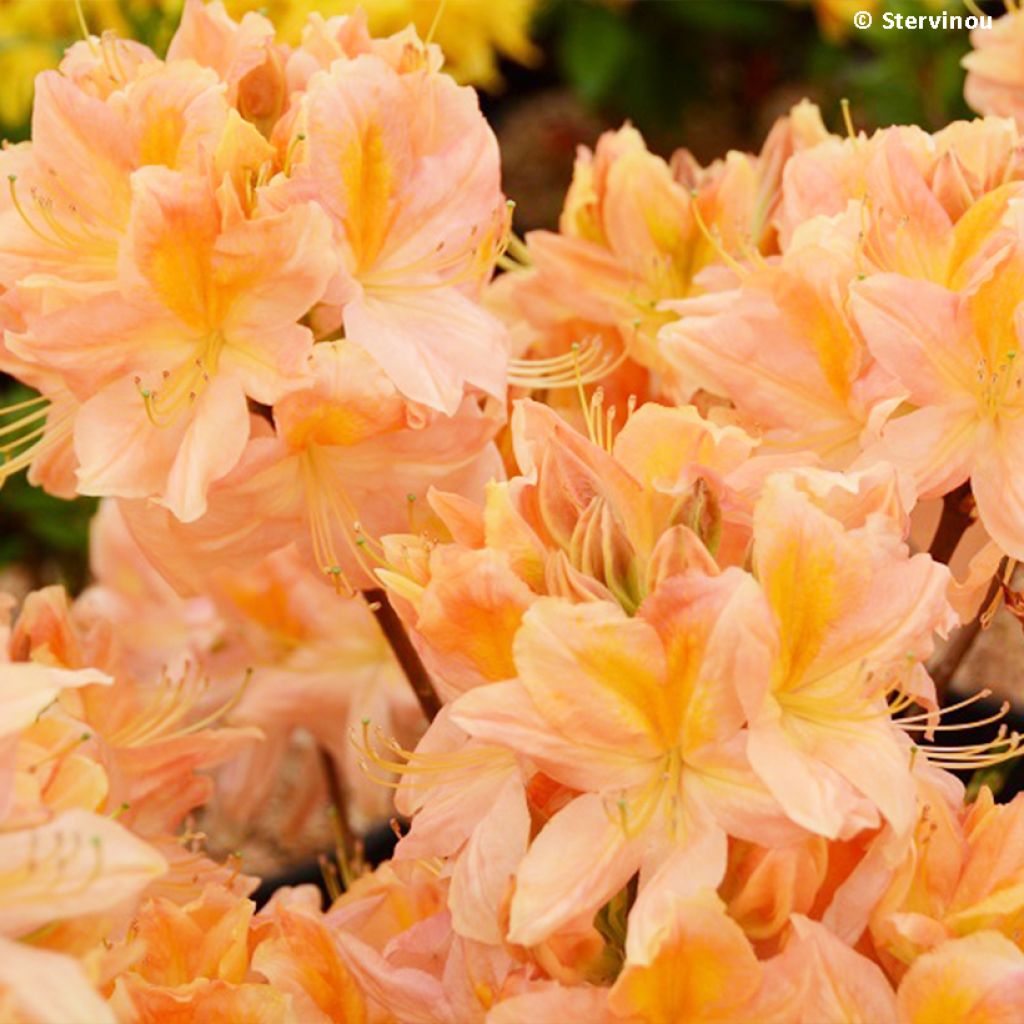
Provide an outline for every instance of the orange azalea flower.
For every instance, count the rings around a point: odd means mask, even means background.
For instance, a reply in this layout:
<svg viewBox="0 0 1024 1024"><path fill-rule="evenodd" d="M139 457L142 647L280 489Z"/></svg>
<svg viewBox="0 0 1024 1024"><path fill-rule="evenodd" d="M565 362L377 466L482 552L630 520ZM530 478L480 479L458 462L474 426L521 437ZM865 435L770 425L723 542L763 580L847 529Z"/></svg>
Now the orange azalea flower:
<svg viewBox="0 0 1024 1024"><path fill-rule="evenodd" d="M996 543L1009 555L1024 558L1024 498L1014 486L1016 453L1021 449L1020 416L1024 406L1024 393L1015 361L1019 355L1016 314L1024 272L1024 247L1017 238L992 261L987 279L961 294L925 281L916 281L894 275L880 275L855 285L852 308L867 344L878 362L899 381L907 397L906 410L886 423L880 442L865 455L865 460L885 457L914 475L919 496L942 495L969 478L983 524Z"/></svg>
<svg viewBox="0 0 1024 1024"><path fill-rule="evenodd" d="M980 1024L1000 1024L1019 1018L1024 1002L1024 955L1018 947L998 933L983 931L967 937L952 940L917 960L900 985L897 995L898 1018L901 1024L934 1024L954 1020Z"/></svg>
<svg viewBox="0 0 1024 1024"><path fill-rule="evenodd" d="M828 837L843 837L878 824L880 814L901 834L913 825L914 803L909 740L891 721L886 695L914 688L913 669L931 653L934 631L951 629L956 620L946 600L949 572L923 554L909 558L891 521L873 514L868 502L847 526L829 514L828 503L799 492L784 473L769 479L754 514L753 568L769 607L771 624L747 623L746 631L767 627L770 656L759 673L742 677L739 694L750 721L749 753L753 767L795 822Z"/></svg>
<svg viewBox="0 0 1024 1024"><path fill-rule="evenodd" d="M79 669L65 674L71 678L52 713L40 717L22 736L27 792L47 801L85 801L86 808L98 810L97 802L118 810L120 821L146 836L162 836L176 829L189 811L207 801L213 789L213 780L196 772L228 760L261 736L259 729L219 727L215 725L243 693L242 674L235 678L234 693L217 706L201 711L210 684L199 665L186 661L180 675L172 678L165 669L155 678L140 680L120 673L115 679L83 666L96 655L100 662L117 653L102 643L94 650L71 619L62 589L53 588L28 597L11 639L11 652L30 664L17 663L13 669L55 672L51 665ZM80 774L78 790L71 786L76 768ZM73 686L77 676L85 685Z"/></svg>
<svg viewBox="0 0 1024 1024"><path fill-rule="evenodd" d="M166 871L167 864L154 848L111 819L77 809L63 812L44 825L0 833L0 930L5 936L21 937L50 922L91 913L128 910L149 883Z"/></svg>
<svg viewBox="0 0 1024 1024"><path fill-rule="evenodd" d="M374 585L373 569L380 559L373 538L410 525L410 516L419 516L426 489L435 483L472 495L481 493L484 483L501 471L491 439L500 422L500 412L491 404L483 409L467 396L454 418L408 403L367 353L352 342L316 344L310 366L313 384L276 405L274 437L263 420L254 420L253 437L238 468L210 491L210 513L193 524L182 524L151 504L135 502L121 504L129 527L152 562L182 592L200 592L213 568L244 570L265 556L295 542L311 568L326 575L344 591Z"/></svg>
<svg viewBox="0 0 1024 1024"><path fill-rule="evenodd" d="M1011 209L1023 186L1005 179L1021 176L1015 130L995 120L952 127L932 137L913 129L893 128L866 139L826 142L793 158L787 169L782 215L783 251L779 261L755 265L742 276L738 288L672 305L681 317L659 334L666 358L674 365L683 399L700 389L733 401L749 430L764 433L764 451L812 449L828 465L846 469L873 440L905 395L901 377L890 362L878 359L860 331L861 323L852 313L862 277L892 272L958 289L971 287L984 277L1014 236Z"/></svg>
<svg viewBox="0 0 1024 1024"><path fill-rule="evenodd" d="M274 903L254 919L254 903L210 885L198 898L181 906L160 898L146 903L133 922L132 935L144 941L145 954L118 977L110 1000L120 1020L141 1022L242 1020L270 1024L284 1024L298 1020L316 1022L339 1020L361 1023L363 1002L335 950L319 910L319 893L312 892L312 902L302 890L278 893Z"/></svg>
<svg viewBox="0 0 1024 1024"><path fill-rule="evenodd" d="M874 911L870 930L876 946L892 959L892 973L900 974L921 954L941 946L946 940L988 930L1001 932L1016 943L1024 910L1024 864L1016 837L1024 828L1024 801L1019 796L1006 805L996 805L988 788L983 787L974 804L963 807L961 794L949 795L933 789L923 807L913 837L913 844Z"/></svg>
<svg viewBox="0 0 1024 1024"><path fill-rule="evenodd" d="M742 560L749 540L750 494L773 464L749 457L756 443L740 429L703 419L694 408L672 408L648 404L633 413L616 435L613 415L596 402L589 412L593 440L587 440L546 407L528 400L516 404L510 429L522 476L488 486L482 510L457 495L433 494L432 503L457 544L434 546L412 536L387 537L384 550L390 565L379 570L378 577L391 589L407 622L427 644L423 653L445 697L486 681L498 681L513 676L512 641L525 610L542 593L573 601L616 601L632 613L663 579L689 568L715 569L709 549L716 550L723 565Z"/></svg>
<svg viewBox="0 0 1024 1024"><path fill-rule="evenodd" d="M795 835L746 762L742 714L736 695L737 679L765 657L755 638L731 628L750 617L759 597L752 581L734 568L716 577L692 572L666 582L631 620L616 605L600 602L573 606L552 598L538 600L526 613L514 643L518 680L479 687L461 696L451 707L452 720L472 735L526 755L549 776L583 793L555 814L533 842L519 869L511 909L509 940L525 945L538 943L568 922L589 918L643 863L647 872L674 861L703 836L723 829L753 839ZM716 856L725 857L724 838Z"/></svg>
<svg viewBox="0 0 1024 1024"><path fill-rule="evenodd" d="M705 170L699 167L687 151L678 151L668 163L650 152L638 132L629 125L601 136L593 152L581 147L557 232L535 231L509 249L519 263L509 267L513 272L497 281L498 308L505 309L525 351L541 359L533 370L535 387L547 387L543 366L557 356L571 369L567 345L593 339L630 358L619 375L606 382L617 400L627 381L638 389L638 398L658 397L663 387L656 377L671 372L656 341L657 328L675 318L662 303L692 294L711 282L710 267L728 281L749 252L774 250L774 234L771 224L786 159L795 150L827 136L816 109L804 103L776 125L758 157L735 152ZM530 387L530 373L514 380Z"/></svg>
<svg viewBox="0 0 1024 1024"><path fill-rule="evenodd" d="M321 317L324 323L343 327L345 335L367 350L406 397L454 415L468 385L498 397L504 395L506 352L501 326L473 301L490 274L504 235L506 214L494 137L480 114L474 93L427 69L404 76L375 54L335 62L328 71L312 76L294 118L286 148L294 150L289 180L279 186L283 195L316 198L332 219L341 265Z"/></svg>
<svg viewBox="0 0 1024 1024"><path fill-rule="evenodd" d="M978 113L1013 118L1019 126L1024 126L1024 80L1021 69L1020 56L1024 49L1024 21L1019 8L1011 0L1006 5L1007 13L993 22L991 28L979 27L971 32L972 50L962 59L961 64L967 71L964 87L964 97L968 105Z"/></svg>
<svg viewBox="0 0 1024 1024"><path fill-rule="evenodd" d="M269 404L308 381L306 363L313 342L309 331L295 322L319 299L333 265L327 246L327 222L320 212L308 204L222 229L223 212L213 186L161 168L149 168L133 176L133 216L122 292L75 304L35 325L15 343L24 356L60 368L77 387L93 391L74 421L79 490L84 493L160 498L181 520L193 520L205 512L207 488L237 463L249 434L246 395ZM68 347L65 342L88 321L89 359L83 364L81 344ZM110 446L111 430L123 440L119 446Z"/></svg>
<svg viewBox="0 0 1024 1024"><path fill-rule="evenodd" d="M81 966L71 957L0 938L0 1016L11 1024L35 1024L42 1021L60 1021L66 1024L116 1024L117 1019L108 1005L94 990Z"/></svg>

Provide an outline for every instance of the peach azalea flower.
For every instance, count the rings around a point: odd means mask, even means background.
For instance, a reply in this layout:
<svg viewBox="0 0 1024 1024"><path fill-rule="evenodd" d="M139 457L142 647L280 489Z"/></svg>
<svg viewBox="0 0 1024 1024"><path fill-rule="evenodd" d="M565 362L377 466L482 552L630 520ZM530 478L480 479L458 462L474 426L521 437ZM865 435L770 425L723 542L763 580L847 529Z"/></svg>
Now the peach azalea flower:
<svg viewBox="0 0 1024 1024"><path fill-rule="evenodd" d="M747 621L745 631L762 630L771 655L762 672L743 677L738 692L750 722L749 754L752 765L793 820L810 830L834 838L878 825L881 814L899 834L911 828L914 812L910 743L891 721L885 694L914 686L910 671L933 650L933 632L948 630L957 622L947 602L949 571L923 554L909 558L891 522L862 508L864 519L847 527L795 487L785 473L769 478L754 514L753 568L771 613L769 622Z"/></svg>
<svg viewBox="0 0 1024 1024"><path fill-rule="evenodd" d="M748 643L735 630L757 604L757 588L743 573L731 568L717 577L692 573L669 580L630 620L618 606L602 602L569 605L554 598L539 599L526 613L514 643L518 679L470 690L451 705L451 720L473 736L529 756L548 776L582 793L554 815L531 845L517 873L508 933L510 941L528 946L541 941L563 925L589 917L642 866L651 873L706 832L722 830L749 837L792 837L795 833L747 764L742 713L735 693L736 681L765 655L756 642Z"/></svg>
<svg viewBox="0 0 1024 1024"><path fill-rule="evenodd" d="M84 970L73 957L5 939L0 937L0 1017L11 1024L117 1024L115 1014L94 988Z"/></svg>
<svg viewBox="0 0 1024 1024"><path fill-rule="evenodd" d="M330 216L342 266L326 299L332 321L374 357L405 397L453 415L468 385L498 398L504 395L507 354L502 327L473 300L490 273L505 230L506 209L500 189L497 145L480 112L474 93L428 71L403 76L376 55L364 55L337 62L310 78L286 145L297 147L290 178L280 186L282 196L315 197Z"/></svg>
<svg viewBox="0 0 1024 1024"><path fill-rule="evenodd" d="M981 521L994 541L1011 557L1024 557L1024 496L1016 486L1015 454L1024 444L1020 428L1024 394L1016 361L1020 354L1018 301L1024 274L1024 251L1019 243L1004 253L989 277L969 291L957 293L926 281L915 281L893 275L880 275L853 286L853 314L874 357L899 381L908 399L905 408L886 423L879 442L865 453L864 459L885 458L914 475L919 497L943 495L969 478Z"/></svg>
<svg viewBox="0 0 1024 1024"><path fill-rule="evenodd" d="M897 993L897 1011L900 1024L940 1024L947 1021L961 1021L965 1024L1006 1024L1019 1019L1024 1006L1024 953L1008 939L996 932L982 931L963 938L953 939L918 959L904 978Z"/></svg>

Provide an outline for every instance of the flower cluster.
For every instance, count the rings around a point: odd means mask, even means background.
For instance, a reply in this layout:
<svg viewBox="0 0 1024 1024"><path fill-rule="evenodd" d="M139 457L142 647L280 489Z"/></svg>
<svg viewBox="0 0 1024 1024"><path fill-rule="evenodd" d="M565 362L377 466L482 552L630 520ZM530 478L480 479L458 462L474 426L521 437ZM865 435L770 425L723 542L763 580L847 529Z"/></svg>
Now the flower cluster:
<svg viewBox="0 0 1024 1024"><path fill-rule="evenodd" d="M309 16L315 12L326 18L365 10L370 31L375 35L389 35L413 23L424 38L432 32L445 53L445 70L461 83L492 89L503 85L497 64L500 57L531 65L538 57L529 35L537 0L505 0L484 5L472 0L443 0L444 19L439 17L441 0L334 0L227 0L225 11L237 20L250 12L262 12L273 21L279 36L288 44L299 44ZM0 71L6 87L0 95L0 125L17 126L27 121L32 105L33 76L57 65L65 45L77 38L81 24L75 2L42 4L34 0L5 0L0 6L0 33L6 40L0 56ZM137 29L156 47L166 44L185 7L185 0L86 0L82 10L91 27L129 36Z"/></svg>
<svg viewBox="0 0 1024 1024"><path fill-rule="evenodd" d="M297 43L280 42L266 17L190 0L165 60L114 35L85 39L37 82L32 140L0 153L10 187L0 212L0 367L40 394L4 409L4 477L21 469L54 494L102 496L92 538L93 585L73 600L54 586L6 608L0 668L0 1015L15 1022L233 1020L426 1024L674 1024L681 1021L1008 1021L1024 1013L1024 795L1005 803L960 776L1011 761L1024 744L979 692L950 703L935 641L1023 600L1010 586L1024 547L1021 314L1024 292L1024 160L1015 122L991 116L929 133L907 127L833 135L807 101L779 120L759 154L734 153L705 168L684 151L662 160L628 124L579 154L558 230L515 237L500 185L497 146L472 93L440 73L441 52L411 28L377 39L362 16L308 19ZM281 888L257 908L257 879L206 851L198 813L213 814L239 835L285 785L292 829L330 804L338 851L322 863L331 906L311 887ZM371 871L357 838L394 813L395 855ZM960 743L964 713L989 735Z"/></svg>

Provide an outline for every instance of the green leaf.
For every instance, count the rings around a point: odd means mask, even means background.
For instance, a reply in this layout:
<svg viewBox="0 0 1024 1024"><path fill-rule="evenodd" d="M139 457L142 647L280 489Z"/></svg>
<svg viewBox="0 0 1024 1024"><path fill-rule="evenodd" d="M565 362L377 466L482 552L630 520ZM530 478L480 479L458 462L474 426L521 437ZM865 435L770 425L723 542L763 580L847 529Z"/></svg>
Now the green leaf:
<svg viewBox="0 0 1024 1024"><path fill-rule="evenodd" d="M634 42L628 25L606 8L578 3L568 6L562 34L558 41L558 59L563 73L576 92L589 103L600 103L610 96L614 84L629 65Z"/></svg>

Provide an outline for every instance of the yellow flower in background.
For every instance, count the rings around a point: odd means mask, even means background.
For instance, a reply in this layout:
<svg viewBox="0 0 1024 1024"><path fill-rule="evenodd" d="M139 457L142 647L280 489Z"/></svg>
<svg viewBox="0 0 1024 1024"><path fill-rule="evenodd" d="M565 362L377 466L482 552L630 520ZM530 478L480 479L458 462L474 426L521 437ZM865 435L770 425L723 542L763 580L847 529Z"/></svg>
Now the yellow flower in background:
<svg viewBox="0 0 1024 1024"><path fill-rule="evenodd" d="M424 39L433 29L432 40L439 44L445 55L445 68L458 82L493 89L501 85L497 59L504 57L523 64L533 63L540 55L528 39L531 20L538 0L226 0L226 8L236 18L248 10L261 9L277 26L280 38L289 43L297 43L309 13L316 11L325 17L350 13L360 6L367 12L371 34L379 37L399 31L411 22Z"/></svg>
<svg viewBox="0 0 1024 1024"><path fill-rule="evenodd" d="M821 33L825 38L833 42L841 41L847 37L852 27L854 15L860 11L866 11L874 16L880 6L879 0L812 0Z"/></svg>
<svg viewBox="0 0 1024 1024"><path fill-rule="evenodd" d="M65 47L81 36L75 6L72 2L48 2L44 0L0 0L0 83L0 126L13 127L26 122L31 108L34 77L40 72L56 65ZM125 25L118 0L87 0L84 4L92 31L98 32L110 28L123 31Z"/></svg>
<svg viewBox="0 0 1024 1024"><path fill-rule="evenodd" d="M864 11L876 17L893 6L877 0L811 0L821 33L824 37L832 42L842 42L850 35L854 17L859 12ZM923 11L960 10L960 3L956 0L916 0Z"/></svg>
<svg viewBox="0 0 1024 1024"><path fill-rule="evenodd" d="M56 66L66 48L83 36L74 0L0 0L0 130L10 131L27 124L31 110L35 75ZM81 0L82 13L91 34L99 35L110 29L122 36L140 37L160 50L165 45L180 16L183 0Z"/></svg>
<svg viewBox="0 0 1024 1024"><path fill-rule="evenodd" d="M530 23L539 0L303 0L224 0L228 12L236 18L251 10L260 10L273 21L283 42L298 43L309 13L317 12L325 17L350 13L360 6L368 13L370 32L378 36L396 32L412 22L423 38L433 29L432 39L445 51L446 70L461 83L494 89L502 85L497 63L501 57L528 65L540 57L529 37ZM64 49L82 36L74 0L0 0L0 130L11 132L28 123L36 74L56 65ZM142 40L161 53L181 15L184 0L81 0L89 32L98 35L107 29Z"/></svg>

